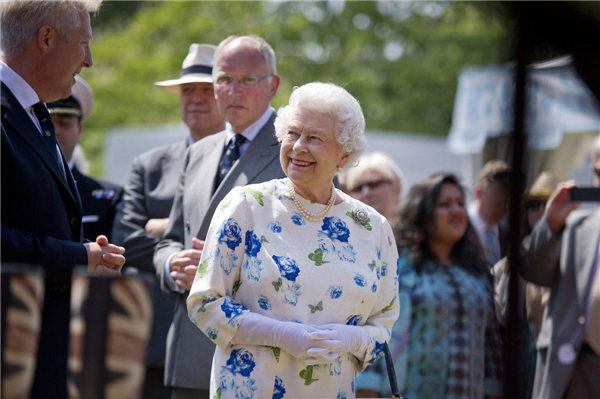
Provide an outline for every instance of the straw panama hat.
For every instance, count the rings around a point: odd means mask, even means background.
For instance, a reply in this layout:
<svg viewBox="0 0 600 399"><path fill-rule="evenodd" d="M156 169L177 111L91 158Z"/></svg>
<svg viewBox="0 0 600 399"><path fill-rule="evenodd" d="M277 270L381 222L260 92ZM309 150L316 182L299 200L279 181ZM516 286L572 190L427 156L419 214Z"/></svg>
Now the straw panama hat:
<svg viewBox="0 0 600 399"><path fill-rule="evenodd" d="M551 195L556 188L559 182L556 176L552 173L547 171L543 171L536 179L529 190L526 192L525 197L526 200L547 200Z"/></svg>
<svg viewBox="0 0 600 399"><path fill-rule="evenodd" d="M208 44L198 44L194 43L190 45L189 53L183 61L180 79L174 79L153 83L157 86L170 93L179 94L180 90L179 86L186 83L213 83L212 71L216 46Z"/></svg>

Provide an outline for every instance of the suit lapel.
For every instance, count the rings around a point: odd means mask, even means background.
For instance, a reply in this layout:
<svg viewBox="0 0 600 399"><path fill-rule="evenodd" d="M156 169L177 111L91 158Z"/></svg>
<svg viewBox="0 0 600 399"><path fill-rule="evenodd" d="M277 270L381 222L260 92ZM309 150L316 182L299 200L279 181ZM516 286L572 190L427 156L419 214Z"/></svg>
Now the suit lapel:
<svg viewBox="0 0 600 399"><path fill-rule="evenodd" d="M586 218L582 225L577 228L575 235L575 267L577 291L579 302L585 309L587 295L589 290L589 286L592 281L591 276L600 238L600 209L597 209Z"/></svg>
<svg viewBox="0 0 600 399"><path fill-rule="evenodd" d="M274 113L249 146L242 156L234 165L214 194L211 200L211 206L215 207L234 187L252 183L254 178L271 162L273 158L279 154L278 144L274 136L274 130L273 123L276 116ZM217 168L220 161L221 155L217 161ZM214 172L214 176L216 176L217 171L215 167Z"/></svg>
<svg viewBox="0 0 600 399"><path fill-rule="evenodd" d="M82 207L91 197L91 192L88 187L82 173L78 170L76 166L74 166L71 172L73 179L73 186L76 187L78 193L82 204Z"/></svg>
<svg viewBox="0 0 600 399"><path fill-rule="evenodd" d="M215 178L223 151L226 135L224 131L216 134L213 141L213 137L208 138L208 142L206 138L192 145L201 145L205 147L201 150L205 153L196 162L201 162L201 165L189 165L188 169L196 172L195 176L186 176L186 180L191 179L198 181L194 186L198 188L194 190L194 201L198 218L197 222L197 226L201 226L204 220L209 214L210 205L214 198L214 192Z"/></svg>
<svg viewBox="0 0 600 399"><path fill-rule="evenodd" d="M232 176L239 180L241 170L245 176L246 184L251 184L259 173L270 164L274 157L279 156L279 144L275 137L273 122L276 117L274 112L270 119L250 145L247 151L252 156L242 156L238 162L232 168L233 171Z"/></svg>
<svg viewBox="0 0 600 399"><path fill-rule="evenodd" d="M7 109L4 122L10 124L15 132L21 136L34 150L40 157L72 197L74 200L74 196L65 177L65 173L57 163L49 147L45 142L40 133L28 115L18 102L7 86L2 83L1 87L2 91L2 106ZM64 167L68 169L61 152Z"/></svg>
<svg viewBox="0 0 600 399"><path fill-rule="evenodd" d="M206 212L200 225L200 229L197 233L197 237L203 237L207 231L214 212L217 206L220 202L234 187L241 186L253 183L256 176L270 164L279 154L279 144L275 137L273 124L276 117L275 112L251 143L242 156L235 164L212 196ZM224 146L224 138L222 139L220 152L215 150L211 155L210 168L212 180L213 185Z"/></svg>

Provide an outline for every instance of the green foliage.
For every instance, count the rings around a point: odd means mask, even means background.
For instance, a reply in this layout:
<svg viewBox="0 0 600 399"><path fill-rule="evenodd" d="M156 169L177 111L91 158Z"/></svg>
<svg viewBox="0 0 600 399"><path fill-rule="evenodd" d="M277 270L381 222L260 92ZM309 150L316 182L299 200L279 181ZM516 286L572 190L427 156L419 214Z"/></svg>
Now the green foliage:
<svg viewBox="0 0 600 399"><path fill-rule="evenodd" d="M293 87L313 81L331 82L344 85L361 103L369 129L446 134L450 125L458 72L467 65L484 65L508 60L510 38L502 8L496 3L483 4L466 2L447 3L352 1L291 2L213 1L166 1L162 2L107 2L98 17L93 19L94 37L92 44L94 67L81 73L92 86L95 94L94 110L87 121L82 143L96 173L100 170L101 147L104 132L112 127L124 125L153 125L180 120L178 98L153 86L154 82L177 77L191 43L218 43L229 35L255 34L265 38L276 51L278 72L283 80L273 104L276 108L287 103Z"/></svg>

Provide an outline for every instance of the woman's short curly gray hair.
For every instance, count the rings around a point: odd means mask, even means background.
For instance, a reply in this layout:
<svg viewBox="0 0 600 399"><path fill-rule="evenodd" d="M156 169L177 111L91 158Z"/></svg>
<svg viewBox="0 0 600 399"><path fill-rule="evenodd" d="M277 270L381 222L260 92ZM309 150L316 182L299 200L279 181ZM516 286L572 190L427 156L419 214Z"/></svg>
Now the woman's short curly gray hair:
<svg viewBox="0 0 600 399"><path fill-rule="evenodd" d="M279 141L283 140L289 122L293 114L301 107L311 108L327 114L334 119L336 127L336 137L345 152L351 154L343 169L344 172L356 164L360 156L366 148L367 142L365 135L365 119L358 101L345 89L332 83L312 82L299 87L295 87L290 97L289 104L279 108L275 122L275 133Z"/></svg>

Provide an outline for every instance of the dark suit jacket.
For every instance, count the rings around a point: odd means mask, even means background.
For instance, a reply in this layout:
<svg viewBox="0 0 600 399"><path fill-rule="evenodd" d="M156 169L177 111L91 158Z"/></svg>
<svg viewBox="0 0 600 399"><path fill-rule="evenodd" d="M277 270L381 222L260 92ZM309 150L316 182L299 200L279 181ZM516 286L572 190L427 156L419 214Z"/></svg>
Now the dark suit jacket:
<svg viewBox="0 0 600 399"><path fill-rule="evenodd" d="M158 244L154 257L154 263L164 292L177 299L175 315L168 337L165 383L169 386L197 389L210 389L210 372L215 346L189 319L186 304L188 292L182 295L175 293L166 285L164 267L167 258L173 253L192 248L192 237L204 240L214 212L219 203L232 188L284 177L279 158L279 144L274 135L273 121L277 115L273 114L242 156L234 165L219 187L214 192L214 185L218 167L224 150L226 133L222 132L203 139L189 147L185 155L176 195L164 239Z"/></svg>
<svg viewBox="0 0 600 399"><path fill-rule="evenodd" d="M576 353L581 349L589 301L590 287L593 281L592 272L600 238L600 208L572 212L563 231L557 237L552 233L545 218L540 221L529 237L524 240L522 251L525 259L522 275L525 279L539 286L551 287L551 292L536 345L538 352L533 398L560 399L564 398L576 361L568 363L560 360L558 353L561 347L566 344L572 346ZM600 370L588 370L590 375L600 376Z"/></svg>
<svg viewBox="0 0 600 399"><path fill-rule="evenodd" d="M115 219L112 236L114 243L126 247L126 266L131 266L156 275L152 260L155 248L160 239L149 234L143 229L150 218L168 218L171 209L176 190L182 162L187 146L187 140L151 150L135 158L132 167L122 201L119 205ZM158 281L153 292L154 317L151 337L146 358L146 364L150 366L164 366L165 362L167 334L174 315L174 301L162 294Z"/></svg>
<svg viewBox="0 0 600 399"><path fill-rule="evenodd" d="M67 353L71 272L74 266L80 264L87 265L87 253L82 241L82 206L76 186L65 160L61 155L66 176L36 127L9 89L2 83L1 93L1 262L27 263L44 266L46 273L46 290L36 372L32 397L47 397L49 391L56 398L66 398Z"/></svg>
<svg viewBox="0 0 600 399"><path fill-rule="evenodd" d="M508 249L510 242L510 232L508 222L504 223L504 220L498 224L499 230L500 255L501 259L502 258L506 257L508 253Z"/></svg>
<svg viewBox="0 0 600 399"><path fill-rule="evenodd" d="M105 235L111 243L111 232L116 211L116 207L122 196L123 190L121 186L102 180L93 178L83 174L74 166L72 173L77 185L83 208L83 216L82 220L83 228L83 237L94 242L99 235Z"/></svg>

